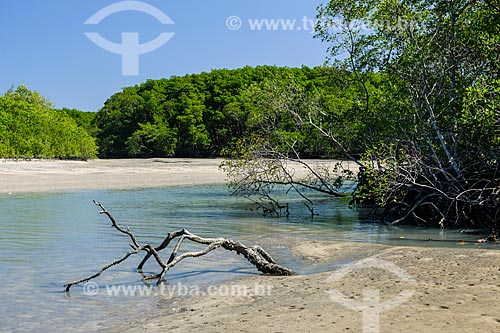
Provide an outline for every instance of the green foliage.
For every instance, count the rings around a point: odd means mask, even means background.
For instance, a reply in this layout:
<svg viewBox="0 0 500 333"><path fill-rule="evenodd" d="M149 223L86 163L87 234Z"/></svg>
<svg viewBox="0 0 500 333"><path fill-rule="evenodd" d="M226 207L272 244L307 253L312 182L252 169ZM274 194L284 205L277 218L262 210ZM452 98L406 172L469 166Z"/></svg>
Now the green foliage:
<svg viewBox="0 0 500 333"><path fill-rule="evenodd" d="M398 199L403 195L400 191L396 193L390 190L391 185L395 180L396 170L399 163L405 159L405 150L394 144L385 145L375 146L362 154L362 158L365 162L364 166L360 168L358 175L356 191L355 189L351 203L362 206L383 207ZM386 158L390 156L393 158Z"/></svg>
<svg viewBox="0 0 500 333"><path fill-rule="evenodd" d="M88 135L84 129L77 126L74 120L62 113L52 110L50 103L39 94L29 90L24 86L19 86L16 90L10 91L0 98L0 156L4 157L49 158L68 158L83 159L94 158L98 152L94 139Z"/></svg>
<svg viewBox="0 0 500 333"><path fill-rule="evenodd" d="M156 124L147 123L145 124L140 124L140 129L135 131L129 139L127 140L126 145L130 156L135 157L165 157L172 156L177 142L177 133L167 127Z"/></svg>
<svg viewBox="0 0 500 333"><path fill-rule="evenodd" d="M62 108L64 109L56 110L57 111L62 112L72 118L78 126L86 130L89 135L95 138L98 132L98 128L95 122L97 112L87 112L74 109Z"/></svg>
<svg viewBox="0 0 500 333"><path fill-rule="evenodd" d="M100 149L101 156L106 157L126 157L128 154L126 143L128 139L135 131L139 129L139 123L147 123L147 118L149 115L142 112L144 101L142 97L137 94L137 87L130 87L124 89L122 93L116 94L110 97L106 102L104 106L98 113L95 120L99 130L97 138Z"/></svg>
<svg viewBox="0 0 500 333"><path fill-rule="evenodd" d="M496 162L500 154L500 79L492 80L489 82L483 79L479 79L474 85L467 88L463 98L463 107L458 118L458 123L462 131L461 136L464 148L470 151L473 149L477 151L479 149L481 154L488 154L488 158L492 163Z"/></svg>
<svg viewBox="0 0 500 333"><path fill-rule="evenodd" d="M367 98L366 109L369 117L359 119L361 124L372 123L377 116L393 116L398 120L368 141L367 167L362 174L362 181L355 196L358 201L383 207L386 212L401 214L395 221L405 220L431 225L460 224L498 226L500 222L497 212L500 208L496 190L500 186L498 178L500 131L500 91L499 83L500 61L500 1L436 0L385 0L381 1L333 0L319 8L318 37L328 43L332 58L339 67L354 73L357 83L364 86ZM373 90L364 78L374 72L379 73L384 85L393 84L389 89L382 89L383 94ZM332 21L341 22L340 26L332 27ZM373 126L381 130L385 126Z"/></svg>
<svg viewBox="0 0 500 333"><path fill-rule="evenodd" d="M240 147L242 142L259 133L284 147L291 142L296 142L295 147L302 157L319 158L334 157L340 154L339 150L330 144L326 138L309 126L297 127L296 119L270 102L278 94L285 97L293 84L302 94L282 103L293 103L303 115L308 113L307 100L315 99L322 112L322 121L328 124L344 141L345 145L362 152L365 133L376 135L383 132L393 133L398 119L390 112L389 104L397 99L383 98L372 102L371 113L363 112L364 99L361 85L352 84L349 72L323 67L282 68L270 66L260 66L255 68L247 67L234 70L215 70L211 72L157 80L150 80L140 85L126 88L110 98L96 116L96 123L99 127L98 140L103 157L138 157L164 156L195 157L220 156ZM380 96L393 96L385 91L399 89L387 83L376 73L365 77L371 93Z"/></svg>

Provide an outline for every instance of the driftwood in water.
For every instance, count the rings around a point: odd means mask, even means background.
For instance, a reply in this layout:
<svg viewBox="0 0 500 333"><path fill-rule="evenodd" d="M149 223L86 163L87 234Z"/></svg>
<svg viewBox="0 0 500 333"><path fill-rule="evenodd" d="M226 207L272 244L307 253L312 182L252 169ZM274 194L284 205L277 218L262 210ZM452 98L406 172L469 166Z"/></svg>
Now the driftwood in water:
<svg viewBox="0 0 500 333"><path fill-rule="evenodd" d="M164 241L157 248L147 244L142 245L135 236L129 229L125 229L118 225L113 216L105 209L101 203L94 201L95 204L101 208L100 214L106 215L110 220L113 227L123 234L128 235L132 242L131 246L132 250L128 252L121 258L105 266L98 272L88 277L65 284L67 293L73 285L85 282L98 277L105 271L110 268L123 262L131 256L144 251L146 255L137 268L141 272L144 265L152 256L161 268L161 273L149 276L146 276L142 279L157 279L157 285L162 282L167 271L185 258L202 256L220 247L221 248L241 254L261 272L266 274L283 276L296 274L291 270L278 264L264 249L259 246L249 247L239 242L233 240L222 238L204 238L191 233L185 229L168 233ZM178 255L179 250L184 240L186 239L196 243L206 245L205 249L195 252L189 252ZM168 261L165 263L158 253L165 249L174 239L177 239L177 243L173 249Z"/></svg>

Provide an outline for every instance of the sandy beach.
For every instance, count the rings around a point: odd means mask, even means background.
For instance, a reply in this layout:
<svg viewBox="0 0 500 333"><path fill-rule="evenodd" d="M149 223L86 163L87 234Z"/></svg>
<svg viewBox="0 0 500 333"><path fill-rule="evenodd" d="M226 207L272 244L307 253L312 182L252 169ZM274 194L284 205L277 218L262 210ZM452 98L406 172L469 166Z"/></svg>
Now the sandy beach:
<svg viewBox="0 0 500 333"><path fill-rule="evenodd" d="M225 183L228 177L219 167L223 159L161 158L152 159L118 159L79 161L41 160L22 160L0 159L0 193L44 192L89 189L121 189L148 188L168 186ZM305 175L307 171L304 166L295 163L290 163L290 167L294 169L295 174L299 177ZM312 164L334 165L337 161L310 160ZM357 165L345 163L345 167L357 170Z"/></svg>
<svg viewBox="0 0 500 333"><path fill-rule="evenodd" d="M103 331L122 332L389 332L487 332L500 332L500 251L480 249L396 247L373 244L341 242L329 243L293 238L286 235L277 235L275 241L289 248L297 258L311 265L321 265L327 262L335 263L335 270L318 274L287 277L275 277L256 275L225 283L226 288L236 285L252 289L254 285L265 286L268 293L244 295L193 295L186 297L152 298L158 305L155 311L138 315L140 319L132 319L119 327L108 328ZM223 183L227 181L226 175L218 168L221 159L149 159L145 160L94 160L86 162L68 161L24 161L0 160L0 193L60 191L86 189L119 189L181 185ZM363 313L367 319L363 325ZM221 256L228 255L220 250Z"/></svg>
<svg viewBox="0 0 500 333"><path fill-rule="evenodd" d="M218 159L118 159L114 160L63 161L53 160L33 160L29 161L21 160L0 160L0 193L38 192L89 189L125 189L183 185L222 183L226 182L226 175L218 168L222 160Z"/></svg>
<svg viewBox="0 0 500 333"><path fill-rule="evenodd" d="M500 252L494 250L443 248L394 247L372 244L342 242L331 244L321 242L305 243L299 239L291 240L293 252L312 265L334 260L340 264L338 270L318 274L286 277L257 276L227 283L218 290L241 290L242 286L252 291L259 285L270 292L257 295L200 295L176 298L167 297L159 303L158 310L147 314L139 320L133 320L120 327L112 328L112 332L364 332L433 332L437 333L478 332L500 332ZM363 314L367 315L367 325L363 323ZM360 307L353 311L351 302Z"/></svg>

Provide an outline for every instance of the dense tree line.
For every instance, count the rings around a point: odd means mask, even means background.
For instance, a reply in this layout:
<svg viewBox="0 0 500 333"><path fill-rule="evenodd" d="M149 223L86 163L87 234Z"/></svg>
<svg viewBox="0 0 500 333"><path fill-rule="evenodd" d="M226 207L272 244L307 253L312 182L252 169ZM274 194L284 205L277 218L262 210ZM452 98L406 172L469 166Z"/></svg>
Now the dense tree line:
<svg viewBox="0 0 500 333"><path fill-rule="evenodd" d="M230 70L222 69L204 73L158 80L150 80L140 85L126 88L110 97L94 119L99 129L97 135L102 157L150 157L154 156L201 157L228 155L241 150L242 146L259 136L262 121L271 121L272 107L262 105L259 94L271 92L269 85L276 80L286 85L294 82L309 94L321 94L323 108L326 112L325 121L334 122L348 146L360 148L360 136L364 136L365 122L379 122L373 114L362 112L363 101L358 98L361 87L353 83L343 71L324 67L281 68L270 66L260 66ZM272 121L278 132L296 139L298 148L304 157L331 157L339 154L337 147L331 146L321 134L306 128L296 128L292 118L285 113L280 115L275 114ZM391 88L377 75L373 74L366 81L374 95ZM385 131L389 124L384 124ZM379 131L371 131L380 135Z"/></svg>
<svg viewBox="0 0 500 333"><path fill-rule="evenodd" d="M1 113L2 143L1 157L34 157L89 158L96 155L95 139L99 148L99 158L157 157L192 157L237 156L245 153L245 148L272 133L272 140L286 151L289 138L294 140L295 149L307 158L324 158L340 156L342 152L338 147L332 146L324 136L307 126L297 127L293 116L279 111L278 107L265 104L275 94L274 87L277 83L288 89L296 87L304 92L304 97L321 95L320 105L324 112L323 122L333 124L344 145L357 154L364 152L364 144L366 135L383 137L385 133L394 131L392 118L382 119L380 115L388 109L387 100L371 103L373 107L370 112L364 112L364 100L360 96L364 88L354 82L348 72L330 67L303 68L289 68L270 66L261 66L230 70L222 69L209 72L157 80L149 80L142 84L126 88L110 97L98 112L84 112L72 109L53 110L49 102L37 93L22 86L2 97ZM394 89L378 73L366 77L366 85L371 93L381 96Z"/></svg>
<svg viewBox="0 0 500 333"><path fill-rule="evenodd" d="M85 130L92 137L96 138L97 134L99 130L95 122L96 112L88 111L82 111L75 109L61 108L63 109L57 110L57 111L65 114L74 120L77 125Z"/></svg>
<svg viewBox="0 0 500 333"><path fill-rule="evenodd" d="M64 113L53 110L49 102L36 92L30 91L24 86L19 86L16 90L11 89L4 95L0 97L0 157L15 158L51 158L74 159L87 159L96 157L97 149L95 138L92 137L70 117Z"/></svg>

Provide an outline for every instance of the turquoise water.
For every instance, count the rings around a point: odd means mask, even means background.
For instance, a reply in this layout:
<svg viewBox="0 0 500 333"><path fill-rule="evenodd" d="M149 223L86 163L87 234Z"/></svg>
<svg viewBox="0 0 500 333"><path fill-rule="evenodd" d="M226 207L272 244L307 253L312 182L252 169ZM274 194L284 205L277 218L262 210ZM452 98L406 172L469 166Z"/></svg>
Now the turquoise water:
<svg viewBox="0 0 500 333"><path fill-rule="evenodd" d="M99 210L92 202L92 198L101 201L121 225L129 226L142 243L159 244L167 232L185 228L201 236L233 238L249 244L258 243L266 247L279 262L304 274L329 269L329 265L313 266L292 255L286 245L287 237L313 238L332 241L341 240L401 245L452 246L457 239L464 239L466 235L429 229L389 227L360 221L357 211L349 209L344 199L330 199L317 207L317 212L321 215L312 220L308 216L308 212L297 203L290 219L263 218L246 200L231 197L224 185L175 187L126 191L90 191L59 193L3 195L0 199L0 332L85 332L105 329L117 323L121 323L158 306L159 296L110 296L103 291L91 296L86 294L81 286L73 286L70 296L64 293L64 283L90 275L106 264L119 258L129 250L129 239L110 227L106 217L98 214ZM241 258L221 250L199 259L188 259L172 269L167 275L169 284L206 285L250 274L257 274L256 270ZM95 281L99 286L120 285L143 285L135 268L142 257L133 257L126 262L107 271ZM146 267L146 272L153 273L157 270L152 260ZM186 243L182 249L191 250L198 248ZM427 242L429 238L445 241L441 242ZM471 241L479 236L467 236Z"/></svg>

